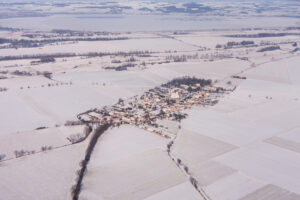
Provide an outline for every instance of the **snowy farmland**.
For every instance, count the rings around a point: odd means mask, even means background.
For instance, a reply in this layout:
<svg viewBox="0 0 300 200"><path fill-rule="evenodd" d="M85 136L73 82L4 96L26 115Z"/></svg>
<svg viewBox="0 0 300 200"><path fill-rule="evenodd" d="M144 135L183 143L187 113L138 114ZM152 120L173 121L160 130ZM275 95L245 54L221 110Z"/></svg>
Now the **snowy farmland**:
<svg viewBox="0 0 300 200"><path fill-rule="evenodd" d="M195 200L263 200L300 199L300 177L298 171L300 164L300 121L300 75L299 30L282 29L179 32L120 33L119 37L129 37L125 40L89 41L45 44L39 47L32 46L15 48L3 43L0 50L0 163L0 192L4 200L55 199L59 200L73 199L72 188L77 182L89 144L96 132L97 124L84 124L78 115L87 111L100 109L142 94L149 90L178 77L188 76L212 80L212 86L225 88L225 92L215 97L217 104L213 106L194 106L189 110L183 110L189 115L179 122L158 120L158 128L165 127L162 134L157 134L151 129L131 124L118 127L111 127L99 137L87 164L80 187L79 199L146 200L182 199ZM55 41L66 37L67 32L60 35L56 33L27 31L26 34L37 34L36 38L49 37ZM17 40L26 38L21 30L10 33L2 31L0 36ZM92 33L70 32L81 35L81 40L90 40L87 35ZM260 33L268 32L272 37L258 37ZM89 126L93 130L81 138ZM78 136L79 140L74 143L69 138ZM252 38L244 38L241 34L255 35ZM89 117L102 116L95 113ZM164 133L170 137L162 137ZM14 41L9 45L16 45Z"/></svg>

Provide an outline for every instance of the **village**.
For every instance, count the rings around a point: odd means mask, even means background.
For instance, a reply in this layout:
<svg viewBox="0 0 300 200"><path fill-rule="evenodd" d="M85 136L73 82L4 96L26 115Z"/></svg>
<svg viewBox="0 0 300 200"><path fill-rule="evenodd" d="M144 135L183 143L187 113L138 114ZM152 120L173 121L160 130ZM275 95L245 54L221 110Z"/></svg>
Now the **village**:
<svg viewBox="0 0 300 200"><path fill-rule="evenodd" d="M214 87L211 80L200 79L193 77L183 77L181 78L176 78L169 82L153 89L151 89L139 97L135 96L126 100L120 98L118 102L110 107L105 106L101 109L92 109L80 114L77 116L80 121L84 123L94 124L98 125L109 124L113 127L118 127L124 124L131 124L148 131L164 137L170 139L171 135L164 133L163 129L168 128L156 122L159 120L180 121L188 115L182 112L184 110L189 109L194 105L215 105L218 101L216 95L220 93L224 93L225 89L218 87Z"/></svg>

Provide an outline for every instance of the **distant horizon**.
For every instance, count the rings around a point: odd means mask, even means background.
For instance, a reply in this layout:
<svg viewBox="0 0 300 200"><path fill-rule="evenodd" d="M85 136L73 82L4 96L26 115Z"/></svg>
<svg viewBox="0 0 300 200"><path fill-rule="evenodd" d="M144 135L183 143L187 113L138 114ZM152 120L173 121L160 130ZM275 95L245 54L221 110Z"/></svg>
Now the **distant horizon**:
<svg viewBox="0 0 300 200"><path fill-rule="evenodd" d="M233 0L229 1L221 0L200 1L190 0L175 0L177 1L165 0L161 1L155 0L146 0L142 1L136 0L105 1L95 0L80 1L60 0L0 0L0 26L18 28L41 30L61 29L116 32L131 31L151 31L196 30L229 29L254 28L270 28L292 26L296 26L300 24L300 4L296 1L291 0L287 1L280 0L276 1L265 0L261 1L255 0Z"/></svg>

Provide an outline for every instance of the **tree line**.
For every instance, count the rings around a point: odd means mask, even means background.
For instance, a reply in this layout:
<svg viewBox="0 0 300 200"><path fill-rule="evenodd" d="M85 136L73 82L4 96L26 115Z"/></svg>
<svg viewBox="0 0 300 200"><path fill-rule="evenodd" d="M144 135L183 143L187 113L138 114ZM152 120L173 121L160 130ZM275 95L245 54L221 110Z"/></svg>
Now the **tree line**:
<svg viewBox="0 0 300 200"><path fill-rule="evenodd" d="M117 52L113 53L105 52L106 53L101 52L97 52L79 53L80 54L72 53L62 53L48 54L44 54L26 55L6 56L0 56L0 61L15 60L34 59L41 59L41 61L50 61L48 60L54 61L56 61L51 58L55 58L74 57L78 56L89 57L94 57L113 56L122 56L127 57L125 56L140 55L150 54L154 52L144 51L131 51L127 52Z"/></svg>
<svg viewBox="0 0 300 200"><path fill-rule="evenodd" d="M49 39L37 40L17 39L10 39L0 38L0 44L8 44L10 45L0 47L1 48L24 48L41 47L48 44L51 44L59 42L69 42L88 41L102 41L121 40L125 40L130 39L127 37L97 37L93 38L65 38Z"/></svg>

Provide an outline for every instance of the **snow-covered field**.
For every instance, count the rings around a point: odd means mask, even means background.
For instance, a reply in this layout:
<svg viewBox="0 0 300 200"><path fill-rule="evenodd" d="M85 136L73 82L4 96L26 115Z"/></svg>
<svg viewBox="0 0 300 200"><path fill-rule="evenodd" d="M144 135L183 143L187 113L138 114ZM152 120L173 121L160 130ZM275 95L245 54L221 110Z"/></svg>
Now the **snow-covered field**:
<svg viewBox="0 0 300 200"><path fill-rule="evenodd" d="M2 180L0 184L1 199L12 200L18 199L23 200L38 200L42 199L49 200L55 199L60 200L71 199L71 187L75 182L76 172L79 168L79 163L81 160L87 146L85 143L52 150L48 152L44 152L7 161L0 163L0 175Z"/></svg>
<svg viewBox="0 0 300 200"><path fill-rule="evenodd" d="M94 151L92 159L88 167L88 171L83 182L83 190L80 196L83 199L137 199L143 199L152 195L158 192L163 191L187 181L187 179L173 163L169 158L165 151L168 140L132 126L124 126L124 127L112 129L105 133L99 141L99 144ZM189 187L184 190L188 191Z"/></svg>
<svg viewBox="0 0 300 200"><path fill-rule="evenodd" d="M263 188L267 185L273 185L266 199L272 199L276 196L287 199L300 199L300 179L298 171L300 156L299 152L300 142L298 137L299 129L300 105L299 101L300 89L297 81L292 81L291 77L300 77L298 73L288 73L292 69L298 68L300 56L269 63L241 74L250 77L241 83L235 91L226 97L213 108L197 108L190 111L190 117L183 121L182 130L175 144L177 153L193 167L192 172L199 173L199 179L209 180L209 175L217 172L222 174L205 185L205 189L212 199L239 199L247 195L246 199L257 199L255 190ZM207 169L200 170L203 165L202 157L211 160L208 162L217 162L219 167L211 167ZM215 154L224 142L235 147L226 152ZM213 144L209 141L219 140ZM197 138L203 138L196 142ZM209 151L210 147L214 151ZM204 176L202 172L207 172Z"/></svg>
<svg viewBox="0 0 300 200"><path fill-rule="evenodd" d="M65 127L67 126L49 128L38 130L19 132L9 133L0 135L0 152L6 154L8 159L15 158L14 151L16 150L21 151L19 150L40 152L42 146L50 146L53 148L59 148L64 146L71 145L67 138L71 135L84 133L84 126L80 125L76 126Z"/></svg>
<svg viewBox="0 0 300 200"><path fill-rule="evenodd" d="M197 48L187 44L183 44L182 42L170 39L170 38L143 38L139 39L120 40L112 41L107 41L85 42L80 42L73 44L52 45L39 48L31 48L9 49L0 49L0 56L25 55L43 54L66 53L76 53L80 54L81 53L97 52L110 53L117 52L140 51L145 51L162 52L172 50L181 51L192 50L196 50Z"/></svg>
<svg viewBox="0 0 300 200"><path fill-rule="evenodd" d="M0 199L10 200L21 199L71 199L71 187L75 184L76 172L79 168L79 162L83 159L88 140L73 146L67 139L71 134L83 133L84 126L63 126L67 120L77 120L77 114L95 108L112 105L121 98L125 99L142 93L176 77L191 76L213 80L216 85L234 90L223 95L219 103L212 107L195 107L187 111L188 117L179 124L170 124L170 131L176 138L172 147L172 154L181 160L201 187L212 200L225 200L290 199L300 199L300 177L298 172L300 167L300 53L292 51L296 48L294 42L299 45L299 36L260 38L253 39L258 46L215 49L216 44L225 44L230 41L243 41L249 39L241 38L228 38L223 35L242 33L259 33L260 30L248 31L230 31L225 32L190 32L181 35L169 32L157 33L132 33L129 40L92 42L84 42L62 45L47 45L41 48L0 49L0 56L60 53L64 52L79 53L95 52L142 51L148 50L158 52L144 57L135 56L140 62L147 61L144 65L130 68L121 72L103 68L112 65L112 60L122 60L125 64L129 58L118 55L102 57L79 57L57 58L55 62L34 65L30 62L38 59L0 61L0 73L7 79L0 79L0 88L8 88L0 92L0 154L6 154L6 160L0 162ZM168 155L167 146L170 140L130 125L110 129L101 136L92 155L85 174L80 199L145 200L183 199L192 200L203 199L199 192L192 186L189 179ZM193 55L197 53L197 59L188 58L185 62L172 61L165 63L167 56ZM14 158L14 150L36 151L36 153L18 158ZM273 51L257 52L257 50L270 45L280 45L280 49ZM16 70L34 73L29 76L12 74ZM52 72L51 79L35 73L46 71ZM40 152L43 145L52 146L52 150ZM271 43L260 46L262 41ZM244 78L232 78L233 74ZM6 32L0 36L9 37ZM47 128L35 130L41 127Z"/></svg>

